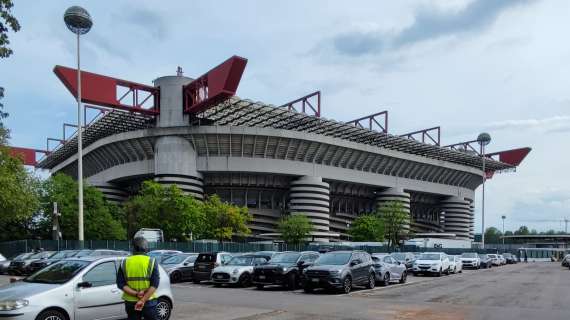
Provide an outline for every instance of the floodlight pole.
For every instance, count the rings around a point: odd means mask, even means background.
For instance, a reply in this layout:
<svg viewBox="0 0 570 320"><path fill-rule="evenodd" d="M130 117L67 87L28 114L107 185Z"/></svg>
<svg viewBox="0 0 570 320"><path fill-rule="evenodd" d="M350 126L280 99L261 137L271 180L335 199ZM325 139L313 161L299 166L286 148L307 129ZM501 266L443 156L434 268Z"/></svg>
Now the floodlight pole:
<svg viewBox="0 0 570 320"><path fill-rule="evenodd" d="M83 129L82 120L81 95L82 91L81 82L80 55L80 32L76 33L77 41L77 74L78 90L77 94L78 122L78 130L77 128L78 136L78 239L80 242L84 241L84 222L83 199L83 176L82 145L82 127Z"/></svg>
<svg viewBox="0 0 570 320"><path fill-rule="evenodd" d="M502 230L503 238L502 236L503 242L502 240L503 244L503 248L505 244L505 222L506 216L504 215L502 215Z"/></svg>
<svg viewBox="0 0 570 320"><path fill-rule="evenodd" d="M485 157L485 145L482 145L482 168L483 172L482 181L482 239L481 237L482 248L484 248L485 244L485 184L486 178Z"/></svg>

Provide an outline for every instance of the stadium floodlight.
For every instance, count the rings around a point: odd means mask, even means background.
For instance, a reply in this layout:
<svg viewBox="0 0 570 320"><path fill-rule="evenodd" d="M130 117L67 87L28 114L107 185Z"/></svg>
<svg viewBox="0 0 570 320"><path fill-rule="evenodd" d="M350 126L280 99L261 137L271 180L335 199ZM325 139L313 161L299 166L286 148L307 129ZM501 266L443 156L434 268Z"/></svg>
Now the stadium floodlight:
<svg viewBox="0 0 570 320"><path fill-rule="evenodd" d="M80 35L86 34L91 28L93 24L91 17L88 12L84 8L77 6L72 6L65 11L64 16L64 21L70 31L76 34L77 38L77 89L78 127L77 131L78 151L78 233L78 241L84 241L83 201L83 173L82 150L82 126L81 91L80 51Z"/></svg>
<svg viewBox="0 0 570 320"><path fill-rule="evenodd" d="M489 133L483 132L477 136L477 141L481 147L482 165L482 223L482 235L481 242L484 249L485 241L485 184L486 178L485 157L486 159L485 152L485 148L491 141L491 137Z"/></svg>

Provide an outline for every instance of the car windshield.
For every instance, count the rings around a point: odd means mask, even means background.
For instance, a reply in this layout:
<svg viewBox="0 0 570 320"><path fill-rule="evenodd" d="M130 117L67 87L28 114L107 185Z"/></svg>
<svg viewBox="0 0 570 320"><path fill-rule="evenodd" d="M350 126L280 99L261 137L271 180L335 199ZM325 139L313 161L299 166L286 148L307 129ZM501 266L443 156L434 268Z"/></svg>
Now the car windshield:
<svg viewBox="0 0 570 320"><path fill-rule="evenodd" d="M440 255L438 254L421 254L418 259L419 260L440 260Z"/></svg>
<svg viewBox="0 0 570 320"><path fill-rule="evenodd" d="M507 253L503 254L503 257L511 257L511 254L510 253Z"/></svg>
<svg viewBox="0 0 570 320"><path fill-rule="evenodd" d="M25 259L33 254L31 253L23 253L19 255L14 258L13 260L21 260Z"/></svg>
<svg viewBox="0 0 570 320"><path fill-rule="evenodd" d="M405 260L406 258L406 254L402 253L394 253L390 255L397 260L402 261L400 260Z"/></svg>
<svg viewBox="0 0 570 320"><path fill-rule="evenodd" d="M352 254L350 253L336 253L332 252L334 253L329 253L322 255L316 260L315 265L344 265L348 263L350 259Z"/></svg>
<svg viewBox="0 0 570 320"><path fill-rule="evenodd" d="M63 261L59 262L47 267L28 277L23 280L26 282L36 283L57 284L61 284L66 282L70 280L80 271L90 263L86 261L70 260L72 261Z"/></svg>
<svg viewBox="0 0 570 320"><path fill-rule="evenodd" d="M33 256L28 257L28 259L42 259L50 257L52 254L53 256L53 252L41 252L37 253L32 255Z"/></svg>
<svg viewBox="0 0 570 320"><path fill-rule="evenodd" d="M479 255L479 258L483 259L487 259L489 257L486 255Z"/></svg>
<svg viewBox="0 0 570 320"><path fill-rule="evenodd" d="M197 256L195 255L176 254L178 255L169 256L168 258L167 258L163 260L162 264L169 265L178 264L183 262L187 259L186 258L190 257L187 262L191 262L192 263L196 260Z"/></svg>
<svg viewBox="0 0 570 320"><path fill-rule="evenodd" d="M248 266L252 265L253 257L251 256L239 256L232 258L227 264L227 265L234 266Z"/></svg>
<svg viewBox="0 0 570 320"><path fill-rule="evenodd" d="M464 258L476 258L478 257L477 253L462 253L461 257Z"/></svg>
<svg viewBox="0 0 570 320"><path fill-rule="evenodd" d="M78 258L88 256L92 254L94 252L91 250L82 250L80 251L74 256Z"/></svg>
<svg viewBox="0 0 570 320"><path fill-rule="evenodd" d="M497 258L498 256L494 254L489 254L488 257L493 258Z"/></svg>
<svg viewBox="0 0 570 320"><path fill-rule="evenodd" d="M295 263L301 255L298 253L282 253L275 255L271 260L272 263Z"/></svg>
<svg viewBox="0 0 570 320"><path fill-rule="evenodd" d="M71 256L74 252L72 251L61 251L54 254L54 255L49 258L51 259L63 259Z"/></svg>

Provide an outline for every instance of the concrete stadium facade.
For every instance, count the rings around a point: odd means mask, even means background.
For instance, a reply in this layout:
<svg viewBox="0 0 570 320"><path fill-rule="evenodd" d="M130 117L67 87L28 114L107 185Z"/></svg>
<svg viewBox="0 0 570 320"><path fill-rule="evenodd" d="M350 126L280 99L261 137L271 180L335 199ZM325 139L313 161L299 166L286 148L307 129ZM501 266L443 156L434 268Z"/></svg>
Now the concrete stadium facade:
<svg viewBox="0 0 570 320"><path fill-rule="evenodd" d="M347 230L358 215L371 211L387 201L399 201L412 218L409 228L416 233L450 232L460 239L474 239L474 190L482 183L481 157L361 128L356 128L342 123L297 113L261 103L232 97L197 115L183 113L182 87L193 80L182 76L167 76L155 80L155 86L160 88L160 114L151 119L120 111L111 111L85 129L83 168L88 183L100 189L109 201L121 203L137 191L142 181L152 179L164 185L178 185L185 193L200 199L216 193L225 201L248 207L254 218L250 226L256 239L275 238L277 222L287 214L304 214L312 221L314 229L312 235L315 240L332 241L347 238ZM38 167L50 169L52 173L61 172L77 177L77 141L71 139L39 162ZM494 171L508 169L513 166L488 158L487 168ZM384 141L395 141L383 145Z"/></svg>

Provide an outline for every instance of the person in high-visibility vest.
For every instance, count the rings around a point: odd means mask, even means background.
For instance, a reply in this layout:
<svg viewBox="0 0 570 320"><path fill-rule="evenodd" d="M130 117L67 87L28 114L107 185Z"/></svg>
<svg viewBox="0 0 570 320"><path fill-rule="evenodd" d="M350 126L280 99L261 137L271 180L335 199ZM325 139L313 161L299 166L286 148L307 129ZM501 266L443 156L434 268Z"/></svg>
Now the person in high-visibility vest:
<svg viewBox="0 0 570 320"><path fill-rule="evenodd" d="M123 291L122 299L125 301L125 309L129 320L140 320L143 316L145 320L154 320L158 318L156 312L157 299L155 292L159 285L160 280L158 264L154 258L150 258L147 254L149 247L148 242L143 237L138 237L133 240L133 255L124 259L119 268L117 276L117 287Z"/></svg>

